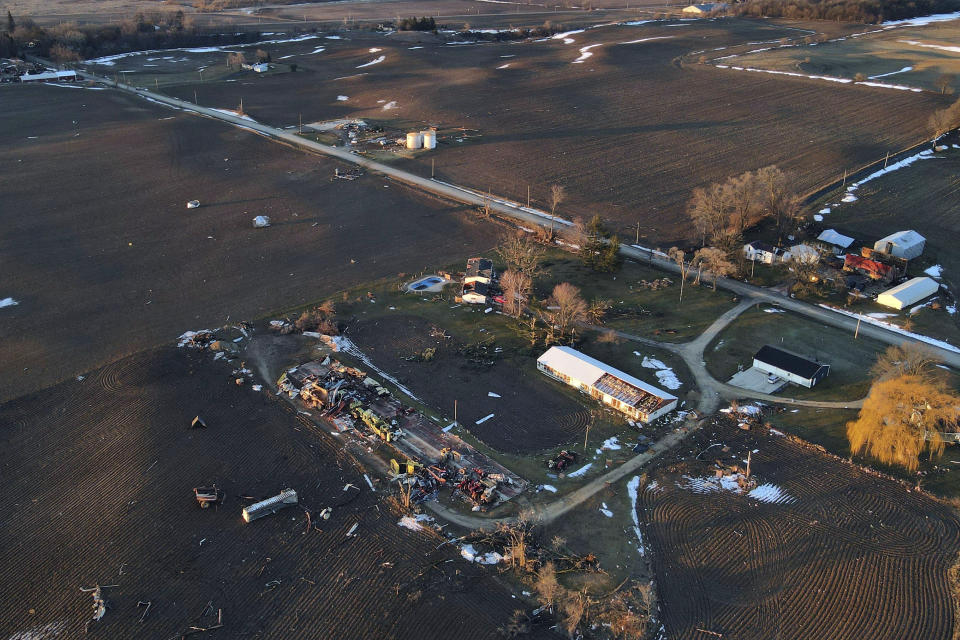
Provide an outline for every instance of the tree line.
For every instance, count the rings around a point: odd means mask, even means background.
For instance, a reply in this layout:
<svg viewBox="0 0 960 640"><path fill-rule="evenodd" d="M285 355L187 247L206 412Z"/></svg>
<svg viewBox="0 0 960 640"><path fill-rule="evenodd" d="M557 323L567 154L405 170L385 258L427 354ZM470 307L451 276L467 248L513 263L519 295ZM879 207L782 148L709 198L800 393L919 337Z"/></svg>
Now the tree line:
<svg viewBox="0 0 960 640"><path fill-rule="evenodd" d="M960 0L793 0L786 2L779 0L746 0L728 7L729 14L756 17L781 17L793 19L808 20L812 19L876 24L888 20L899 20L940 13L948 13L960 10Z"/></svg>
<svg viewBox="0 0 960 640"><path fill-rule="evenodd" d="M0 57L16 57L25 50L61 62L69 62L109 55L153 49L250 44L263 38L260 32L235 33L223 34L206 32L195 25L191 17L181 10L177 11L138 13L131 19L116 23L101 25L79 25L69 22L42 28L29 18L16 18L8 13L5 28L0 35Z"/></svg>

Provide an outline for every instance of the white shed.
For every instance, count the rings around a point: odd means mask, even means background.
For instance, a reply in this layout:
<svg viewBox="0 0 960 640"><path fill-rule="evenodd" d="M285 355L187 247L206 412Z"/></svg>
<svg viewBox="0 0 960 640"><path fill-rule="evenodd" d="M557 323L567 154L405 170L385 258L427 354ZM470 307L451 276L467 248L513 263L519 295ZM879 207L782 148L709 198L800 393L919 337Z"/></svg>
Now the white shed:
<svg viewBox="0 0 960 640"><path fill-rule="evenodd" d="M874 246L874 250L896 257L908 260L918 257L923 253L925 245L925 238L914 230L898 231L875 242Z"/></svg>
<svg viewBox="0 0 960 640"><path fill-rule="evenodd" d="M915 277L878 295L877 302L882 305L900 310L934 294L939 290L939 284L930 277Z"/></svg>

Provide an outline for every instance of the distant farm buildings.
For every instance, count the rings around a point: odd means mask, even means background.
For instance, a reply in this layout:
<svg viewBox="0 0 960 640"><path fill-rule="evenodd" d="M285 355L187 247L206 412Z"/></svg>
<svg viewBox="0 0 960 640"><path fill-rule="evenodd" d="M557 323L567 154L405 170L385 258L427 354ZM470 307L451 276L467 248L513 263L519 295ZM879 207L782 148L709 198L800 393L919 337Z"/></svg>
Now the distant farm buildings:
<svg viewBox="0 0 960 640"><path fill-rule="evenodd" d="M891 256L908 260L918 257L923 253L925 246L925 238L915 231L911 230L901 231L889 235L876 241L874 245L874 250Z"/></svg>
<svg viewBox="0 0 960 640"><path fill-rule="evenodd" d="M582 391L636 420L650 422L666 414L677 406L677 397L569 347L553 346L537 359L537 367L543 373Z"/></svg>
<svg viewBox="0 0 960 640"><path fill-rule="evenodd" d="M809 388L813 387L829 373L830 366L766 344L754 355L753 366L761 370L793 383Z"/></svg>
<svg viewBox="0 0 960 640"><path fill-rule="evenodd" d="M727 3L703 3L701 4L692 4L682 9L682 14L688 16L701 16L710 14L714 12L725 10L728 7Z"/></svg>
<svg viewBox="0 0 960 640"><path fill-rule="evenodd" d="M881 293L877 297L877 303L895 309L900 310L938 292L940 284L928 277L917 277Z"/></svg>

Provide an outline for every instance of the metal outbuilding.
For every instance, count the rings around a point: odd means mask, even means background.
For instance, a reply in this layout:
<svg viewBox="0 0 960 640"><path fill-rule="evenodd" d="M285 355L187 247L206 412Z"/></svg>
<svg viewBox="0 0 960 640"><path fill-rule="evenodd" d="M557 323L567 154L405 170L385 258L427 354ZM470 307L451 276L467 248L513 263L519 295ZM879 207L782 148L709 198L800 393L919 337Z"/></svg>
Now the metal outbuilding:
<svg viewBox="0 0 960 640"><path fill-rule="evenodd" d="M875 242L873 250L907 260L915 258L919 256L923 253L925 246L925 238L914 230L898 231Z"/></svg>
<svg viewBox="0 0 960 640"><path fill-rule="evenodd" d="M765 345L757 353L754 357L753 366L761 370L793 383L809 388L813 387L829 373L830 365L821 363L773 346Z"/></svg>
<svg viewBox="0 0 960 640"><path fill-rule="evenodd" d="M644 422L651 422L677 407L677 397L569 347L563 346L553 346L537 359L537 367L543 373L586 393L632 418Z"/></svg>
<svg viewBox="0 0 960 640"><path fill-rule="evenodd" d="M854 242L854 238L841 234L834 229L826 229L817 238L817 240L834 246L840 249L845 250Z"/></svg>
<svg viewBox="0 0 960 640"><path fill-rule="evenodd" d="M877 302L882 305L899 310L904 308L936 293L939 289L939 284L930 277L915 277L878 295Z"/></svg>

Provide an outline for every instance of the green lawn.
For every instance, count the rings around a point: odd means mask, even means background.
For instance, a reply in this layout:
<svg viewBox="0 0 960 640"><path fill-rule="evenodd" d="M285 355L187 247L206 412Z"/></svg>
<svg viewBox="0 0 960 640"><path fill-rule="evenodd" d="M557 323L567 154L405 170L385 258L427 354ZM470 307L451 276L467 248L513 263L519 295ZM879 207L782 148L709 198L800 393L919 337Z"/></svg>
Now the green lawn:
<svg viewBox="0 0 960 640"><path fill-rule="evenodd" d="M791 397L824 400L852 400L862 398L870 386L869 370L885 347L882 343L861 337L855 340L850 334L790 313L770 313L771 307L764 305L759 309L751 309L743 314L723 331L704 353L708 370L717 380L725 381L738 371L738 367L749 368L752 364L753 355L763 346L767 344L820 360L832 366L829 375L812 390L790 384L780 394Z"/></svg>
<svg viewBox="0 0 960 640"><path fill-rule="evenodd" d="M618 272L610 274L597 273L582 266L577 258L568 254L558 252L549 254L544 263L548 273L535 284L535 296L540 299L546 299L555 285L561 282L569 282L579 287L587 300L606 299L613 304L605 326L642 336L672 342L682 342L695 338L718 317L735 304L730 294L721 290L713 291L710 285L693 286L690 282L684 285L681 303L679 276L636 263L626 262ZM669 277L674 285L657 290L642 287L641 280L651 281Z"/></svg>

